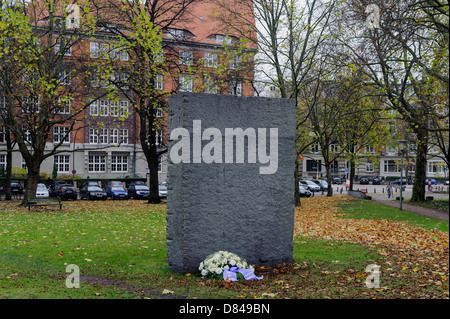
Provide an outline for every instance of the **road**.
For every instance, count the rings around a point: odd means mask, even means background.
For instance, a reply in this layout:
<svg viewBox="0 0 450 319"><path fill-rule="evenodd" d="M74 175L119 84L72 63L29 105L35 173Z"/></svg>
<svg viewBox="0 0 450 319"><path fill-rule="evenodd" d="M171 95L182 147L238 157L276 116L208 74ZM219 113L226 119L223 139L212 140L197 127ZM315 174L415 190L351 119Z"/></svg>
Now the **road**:
<svg viewBox="0 0 450 319"><path fill-rule="evenodd" d="M386 190L386 185L371 185L373 184L366 185L354 184L354 190L368 189L366 194L370 196L374 199L387 200L395 200L396 197L400 196L400 190L394 188L390 198L388 198ZM445 186L441 184L432 186L431 192L426 189L426 196L432 196L436 199L449 199L449 186ZM412 195L412 185L406 185L406 189L404 190L402 195L405 200L410 200ZM340 194L342 189L342 193L346 193L345 185L339 185L333 184L333 194ZM326 192L322 195L321 191L320 193L315 192L314 196L326 196Z"/></svg>

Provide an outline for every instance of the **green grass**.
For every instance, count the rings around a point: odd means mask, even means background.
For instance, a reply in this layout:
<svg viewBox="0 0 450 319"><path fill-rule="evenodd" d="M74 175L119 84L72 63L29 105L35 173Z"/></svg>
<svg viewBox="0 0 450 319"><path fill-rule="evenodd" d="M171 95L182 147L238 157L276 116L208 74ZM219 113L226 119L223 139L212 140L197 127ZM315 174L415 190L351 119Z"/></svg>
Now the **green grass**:
<svg viewBox="0 0 450 319"><path fill-rule="evenodd" d="M296 236L294 240L293 254L295 263L281 272L261 269L264 280L234 283L229 288L221 281L205 280L195 274L188 276L169 271L166 261L166 213L164 205L149 205L134 201L115 203L109 201L95 203L82 202L65 203L63 213L57 210L30 212L12 209L0 210L0 299L27 299L31 298L46 299L96 299L159 298L169 296L180 296L188 298L367 298L376 297L382 293L368 289L363 284L365 266L380 262L385 257L378 255L378 247L369 248L359 244ZM422 227L433 228L445 228L445 223L415 217L407 213L389 212L375 205L356 201L342 207L346 218L383 218L406 220ZM82 281L79 289L68 289L65 284L67 275L66 266L75 263L80 269L80 275L114 280L113 284L90 283ZM403 298L403 295L393 294L394 298Z"/></svg>
<svg viewBox="0 0 450 319"><path fill-rule="evenodd" d="M449 213L449 200L439 199L435 199L429 202L408 202L408 204L410 204L420 206L426 208L434 209L442 211Z"/></svg>
<svg viewBox="0 0 450 319"><path fill-rule="evenodd" d="M343 218L362 219L387 219L397 221L406 222L418 227L421 227L427 229L433 229L449 232L449 221L441 220L425 216L404 210L401 211L397 208L384 205L377 203L364 200L356 200L356 199L342 205L341 212L339 212L339 216Z"/></svg>

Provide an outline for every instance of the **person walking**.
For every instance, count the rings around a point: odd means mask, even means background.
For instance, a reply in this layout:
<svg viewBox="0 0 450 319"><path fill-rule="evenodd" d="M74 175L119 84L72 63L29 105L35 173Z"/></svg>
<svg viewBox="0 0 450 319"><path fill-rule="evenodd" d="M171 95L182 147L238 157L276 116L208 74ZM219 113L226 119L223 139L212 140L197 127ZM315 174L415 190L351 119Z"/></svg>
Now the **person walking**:
<svg viewBox="0 0 450 319"><path fill-rule="evenodd" d="M391 197L392 187L391 183L389 181L387 187L387 193L389 199Z"/></svg>

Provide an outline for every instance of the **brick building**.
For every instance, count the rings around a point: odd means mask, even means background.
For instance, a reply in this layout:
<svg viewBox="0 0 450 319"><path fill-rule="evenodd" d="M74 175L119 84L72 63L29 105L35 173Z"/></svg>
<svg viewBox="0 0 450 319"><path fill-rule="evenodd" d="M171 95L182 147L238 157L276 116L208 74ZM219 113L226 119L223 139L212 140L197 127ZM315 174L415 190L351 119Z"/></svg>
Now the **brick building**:
<svg viewBox="0 0 450 319"><path fill-rule="evenodd" d="M148 167L139 138L139 120L135 102L129 98L133 93L119 90L113 95L103 95L108 85L104 77L90 75L89 103L82 101L88 95L77 97L67 102L67 107L58 110L58 114L67 115L86 105L69 135L65 135L68 129L64 124L54 125L47 141L48 149L61 142L58 153L46 159L41 166L41 171L51 174L55 167L59 176L72 174L73 170L80 178L101 179L110 179L141 178L146 177ZM223 33L220 23L213 18L214 6L206 1L198 1L191 5L188 18L174 23L168 28L162 30L162 43L165 54L176 62L177 72L167 72L156 75L155 89L167 92L194 91L216 94L254 95L250 81L253 76L252 60L246 59L245 73L241 57L237 54L224 55L225 47L232 48L240 40L236 35ZM64 52L64 62L67 66L67 70L78 68L76 61L80 57L85 57L88 64L102 63L107 60L126 67L133 62L133 54L119 48L117 37L109 29L98 25L93 35L78 42ZM156 134L156 143L159 148L164 148L166 140L166 110L162 108L157 110L156 117L160 124ZM6 129L0 122L0 168L6 168ZM159 181L165 181L167 172L167 155L163 154L159 160ZM15 147L12 158L12 166L26 169L26 165L20 152ZM72 6L70 10L76 14L65 18L67 25L77 24L78 7ZM68 72L61 75L61 84L68 86L78 85L72 81ZM49 24L44 14L37 23L43 30ZM127 76L120 72L108 75L116 80ZM215 70L225 63L228 72L219 74ZM3 95L0 99L0 107L6 108L6 100ZM53 49L56 53L61 47L55 40ZM95 97L95 91L103 92L102 97ZM86 72L96 73L88 68ZM60 18L64 22L64 14ZM35 108L40 104L37 100Z"/></svg>

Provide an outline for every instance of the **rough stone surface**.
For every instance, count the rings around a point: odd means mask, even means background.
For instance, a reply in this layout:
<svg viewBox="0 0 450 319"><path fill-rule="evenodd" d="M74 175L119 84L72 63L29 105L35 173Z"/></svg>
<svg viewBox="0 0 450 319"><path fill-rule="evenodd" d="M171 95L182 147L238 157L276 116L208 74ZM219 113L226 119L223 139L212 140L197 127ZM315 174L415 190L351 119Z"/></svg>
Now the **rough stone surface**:
<svg viewBox="0 0 450 319"><path fill-rule="evenodd" d="M170 157L170 150L179 140L169 140L168 198L167 207L167 259L169 267L176 272L196 272L201 261L210 254L220 250L230 251L244 258L252 265L273 265L293 261L294 201L294 189L296 112L294 103L290 100L188 93L183 93L170 97L169 104L168 137L173 129L183 127L190 131L192 153L193 120L201 120L202 132L209 127L220 129L225 140L225 128L267 128L267 142L269 138L269 128L278 128L278 168L275 174L260 174L259 168L266 165L258 163L247 163L247 143L245 150L245 163L173 163ZM202 147L210 141L202 141ZM267 143L267 153L269 153L269 143Z"/></svg>

